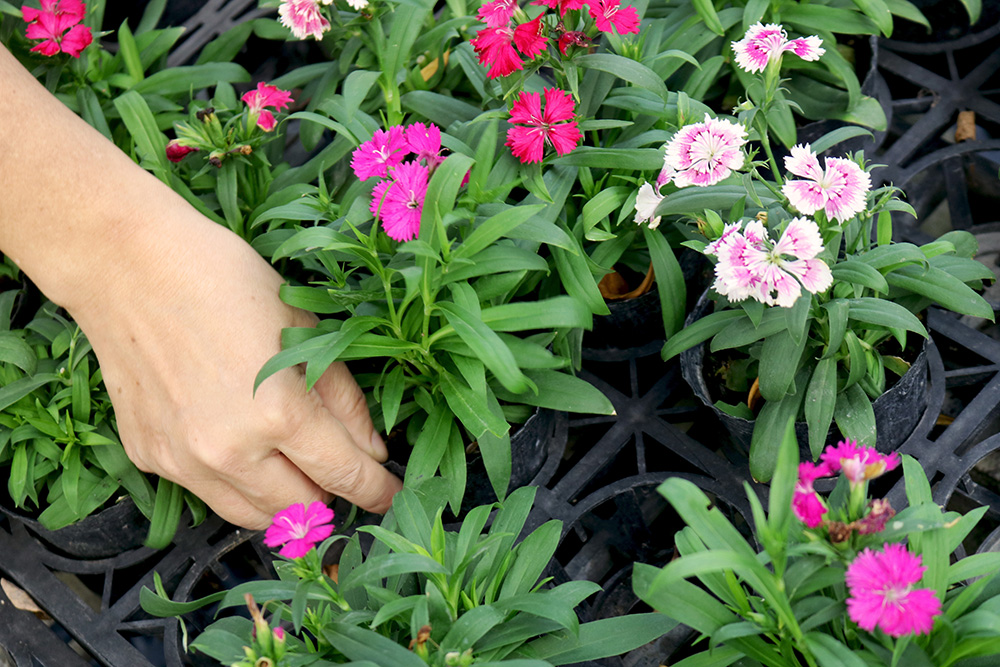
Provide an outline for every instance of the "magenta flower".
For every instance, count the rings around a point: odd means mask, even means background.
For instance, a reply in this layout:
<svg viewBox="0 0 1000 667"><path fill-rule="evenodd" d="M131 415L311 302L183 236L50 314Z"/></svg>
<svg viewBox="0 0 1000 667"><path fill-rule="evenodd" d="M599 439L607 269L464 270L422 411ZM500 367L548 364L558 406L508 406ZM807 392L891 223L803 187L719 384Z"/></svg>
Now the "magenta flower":
<svg viewBox="0 0 1000 667"><path fill-rule="evenodd" d="M28 24L26 28L26 38L33 40L42 40L30 50L50 57L62 52L78 59L83 50L93 42L91 29L81 23L85 13L85 4L79 0L43 0L41 10L22 5L22 16Z"/></svg>
<svg viewBox="0 0 1000 667"><path fill-rule="evenodd" d="M531 4L540 5L559 10L560 18L564 17L568 11L582 9L586 3L585 0L532 0Z"/></svg>
<svg viewBox="0 0 1000 667"><path fill-rule="evenodd" d="M742 147L746 142L747 131L741 124L719 119L713 119L706 112L705 121L684 126L671 138L666 150L666 164L677 171L674 182L679 188L692 185L707 186L717 183L730 175L731 171L740 169L744 163Z"/></svg>
<svg viewBox="0 0 1000 667"><path fill-rule="evenodd" d="M785 229L777 243L772 244L760 221L749 222L742 234L729 225L720 239L706 247L705 254L717 254L718 260L715 269L716 278L713 288L731 301L741 301L750 297L767 304L788 307L792 306L801 294L802 286L811 293L823 292L832 284L832 274L826 263L815 257L824 250L818 226L811 220L804 218L794 218Z"/></svg>
<svg viewBox="0 0 1000 667"><path fill-rule="evenodd" d="M619 34L639 33L639 27L640 21L636 9L631 6L620 7L620 0L591 0L589 4L591 17L595 20L595 25L600 31L610 33L613 28Z"/></svg>
<svg viewBox="0 0 1000 667"><path fill-rule="evenodd" d="M817 465L810 462L804 462L799 464L799 476L793 493L792 508L795 515L809 528L819 527L823 521L823 516L828 511L813 486L815 480L833 475L826 465Z"/></svg>
<svg viewBox="0 0 1000 667"><path fill-rule="evenodd" d="M276 111L280 111L292 101L291 94L272 85L259 82L256 89L249 91L243 95L241 99L248 107L251 124L255 120L258 127L267 132L273 131L276 124L275 116L265 107L273 107Z"/></svg>
<svg viewBox="0 0 1000 667"><path fill-rule="evenodd" d="M515 12L518 8L517 0L493 0L482 5L478 11L478 18L490 28L498 28L508 26Z"/></svg>
<svg viewBox="0 0 1000 667"><path fill-rule="evenodd" d="M542 21L543 15L540 15L533 20L519 25L514 29L513 40L515 47L530 60L547 50L547 40L543 33L544 31Z"/></svg>
<svg viewBox="0 0 1000 667"><path fill-rule="evenodd" d="M785 158L785 166L788 171L807 180L788 180L783 186L782 191L796 209L805 214L811 214L823 209L829 219L835 218L841 222L848 220L864 210L866 205L866 196L871 187L871 176L856 163L844 158L825 158L826 170L821 169L816 154L812 152L809 146L796 145L791 150L791 154Z"/></svg>
<svg viewBox="0 0 1000 667"><path fill-rule="evenodd" d="M825 49L821 48L822 40L817 36L812 36L788 40L787 35L780 24L763 25L758 22L748 30L743 39L731 43L737 65L745 71L752 73L764 70L773 59L780 59L784 52L791 51L804 60L809 61L816 61L825 53Z"/></svg>
<svg viewBox="0 0 1000 667"><path fill-rule="evenodd" d="M279 6L278 10L280 23L291 30L292 34L298 39L302 40L311 37L317 40L321 40L324 33L330 29L331 24L322 14L320 8L320 0L284 0ZM332 0L322 2L328 6Z"/></svg>
<svg viewBox="0 0 1000 667"><path fill-rule="evenodd" d="M414 161L409 161L398 164L390 170L392 180L382 181L373 189L370 209L374 217L380 220L387 235L398 241L408 241L416 238L420 229L420 222L429 176L429 168Z"/></svg>
<svg viewBox="0 0 1000 667"><path fill-rule="evenodd" d="M570 94L562 90L554 88L545 88L545 112L541 111L541 99L538 93L521 92L512 107L510 122L512 126L508 129L506 145L511 148L512 154L524 163L542 162L545 144L551 144L558 155L563 155L573 151L582 136L575 120L575 105Z"/></svg>
<svg viewBox="0 0 1000 667"><path fill-rule="evenodd" d="M441 149L441 133L440 128L433 124L425 125L419 122L408 125L405 129L405 142L410 152L416 154L416 160L424 160L424 164L432 169L436 168L445 159L440 155Z"/></svg>
<svg viewBox="0 0 1000 667"><path fill-rule="evenodd" d="M852 487L881 475L898 467L900 460L898 453L894 452L888 455L882 455L873 448L859 445L856 441L841 441L835 446L829 446L821 455L821 460L833 472L842 471Z"/></svg>
<svg viewBox="0 0 1000 667"><path fill-rule="evenodd" d="M351 166L359 180L363 181L374 176L383 178L387 177L389 169L403 161L412 149L407 141L402 126L394 126L386 130L376 130L372 138L357 148L352 155Z"/></svg>
<svg viewBox="0 0 1000 667"><path fill-rule="evenodd" d="M318 543L329 537L334 529L332 523L335 513L323 503L317 501L310 504L308 508L302 503L296 503L276 513L265 533L264 544L269 547L277 547L283 545L278 555L288 558L299 558L303 556Z"/></svg>
<svg viewBox="0 0 1000 667"><path fill-rule="evenodd" d="M175 163L182 161L185 156L192 152L198 151L199 149L181 144L179 140L173 139L167 143L165 151L167 159Z"/></svg>
<svg viewBox="0 0 1000 667"><path fill-rule="evenodd" d="M868 548L861 552L847 568L845 578L850 594L847 603L849 617L863 629L871 633L877 626L890 636L897 637L913 634L929 634L933 626L934 618L941 614L941 601L932 589L914 589L913 585L919 582L926 568L922 566L920 556L909 553L902 544L887 544L882 552L875 552Z"/></svg>

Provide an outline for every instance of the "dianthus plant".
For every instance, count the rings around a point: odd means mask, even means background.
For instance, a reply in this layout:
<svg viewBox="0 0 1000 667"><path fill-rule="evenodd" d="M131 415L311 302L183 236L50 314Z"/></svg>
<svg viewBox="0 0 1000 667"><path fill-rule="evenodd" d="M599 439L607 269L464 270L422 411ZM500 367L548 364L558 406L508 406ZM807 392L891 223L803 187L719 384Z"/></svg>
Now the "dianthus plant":
<svg viewBox="0 0 1000 667"><path fill-rule="evenodd" d="M986 639L981 630L1000 618L999 555L992 552L950 559L985 513L986 506L963 515L942 510L935 501L925 472L911 456L885 455L850 440L826 448L819 463L797 463L799 447L789 420L769 494L767 513L750 484L745 485L754 522L751 542L694 483L680 478L669 479L658 489L688 525L676 535L678 557L662 568L636 564L633 583L637 595L658 611L695 629L706 650L674 664L720 666L735 664L800 667L927 665L945 667L979 658L992 665L1000 651L1000 644ZM908 506L896 513L887 499L868 497L868 482L902 465ZM813 484L826 479L829 496L819 494ZM764 549L756 554L754 542Z"/></svg>
<svg viewBox="0 0 1000 667"><path fill-rule="evenodd" d="M833 421L845 437L875 443L876 429L872 404L888 387L887 371L902 377L916 354L907 359L908 333L928 336L918 315L931 303L962 314L993 319L992 309L975 290L993 274L974 259L977 243L970 233L955 231L923 246L893 242L892 214L914 213L891 185L872 190L871 168L862 154L820 158L825 150L864 131L857 128L838 129L810 145L795 145L780 162L769 140L766 116L775 108L781 58L813 58L822 48L813 37L753 44L759 30L753 27L742 42L733 45L741 64L757 76L735 119L706 117L677 131L664 148L664 164L654 184L643 185L638 193L636 223L654 226L667 218L690 237L684 244L703 253L715 266L707 314L667 340L662 352L665 360L708 340L708 353L735 350L726 387L765 399L755 424L750 451L750 467L755 479L768 480L773 472L780 432L787 417L805 419L812 456L817 458ZM747 404L716 403L717 407L739 417L755 418Z"/></svg>
<svg viewBox="0 0 1000 667"><path fill-rule="evenodd" d="M351 183L332 195L324 190L296 200L296 208L308 207L319 224L284 233L273 260L295 259L303 264L306 284L286 286L281 293L286 302L324 316L318 327L285 330L284 350L268 362L258 377L258 383L277 370L302 363L310 387L333 362L358 360L354 374L370 399L377 427L413 445L406 471L406 483L441 472L453 510L458 511L466 484L466 452L478 450L498 498L505 496L511 469L510 424L523 422L535 407L600 414L612 413L612 405L595 387L571 374L569 331L591 327L591 310L572 296L553 294L545 298L525 298L549 269L538 251L540 238L571 249L574 243L552 220L557 213L555 205L527 201L515 206L489 200L487 180L495 172L491 153L500 139L497 121L476 128L483 131L474 158L459 151L449 152L442 145L462 145L433 124L417 122L375 130L351 155Z"/></svg>
<svg viewBox="0 0 1000 667"><path fill-rule="evenodd" d="M580 624L574 608L601 588L591 581L570 581L556 586L541 578L561 538L561 521L548 521L520 539L536 490L529 486L512 493L494 513L489 529L484 530L495 506L485 505L471 510L457 530L445 529L439 479L400 491L380 526L363 526L351 537L330 534L332 513L320 503L289 508L278 513L264 543L298 545L274 565L280 581L254 581L189 604L171 603L158 580L158 595L145 588L141 603L148 612L163 616L185 613L217 601L221 610L248 605L252 619L229 615L212 624L193 641L191 648L233 667L310 665L375 665L379 667L464 667L507 663L544 667L595 660L631 650L673 628L676 623L658 614L646 613ZM369 548L362 550L362 533Z"/></svg>

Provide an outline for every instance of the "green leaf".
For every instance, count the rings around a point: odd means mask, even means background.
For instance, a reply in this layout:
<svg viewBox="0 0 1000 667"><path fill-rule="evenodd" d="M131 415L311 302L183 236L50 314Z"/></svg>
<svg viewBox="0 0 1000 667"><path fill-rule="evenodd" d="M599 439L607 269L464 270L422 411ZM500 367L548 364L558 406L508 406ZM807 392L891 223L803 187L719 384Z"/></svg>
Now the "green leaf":
<svg viewBox="0 0 1000 667"><path fill-rule="evenodd" d="M836 129L824 135L819 139L810 144L811 150L818 154L840 143L855 137L862 136L873 137L872 133L866 129L861 127L851 127L850 126Z"/></svg>
<svg viewBox="0 0 1000 667"><path fill-rule="evenodd" d="M807 646L817 660L820 667L868 667L866 662L859 657L856 653L831 635L817 632L806 634L804 639Z"/></svg>
<svg viewBox="0 0 1000 667"><path fill-rule="evenodd" d="M167 139L159 130L155 119L146 102L138 92L133 90L123 94L114 100L114 104L131 136L143 161L161 181L170 184L170 166L165 154Z"/></svg>
<svg viewBox="0 0 1000 667"><path fill-rule="evenodd" d="M550 164L571 167L586 167L606 169L620 169L630 171L646 171L659 170L663 165L663 151L659 149L645 148L597 148L585 146L581 146L569 153L554 159ZM596 55L609 55L607 54L592 54Z"/></svg>
<svg viewBox="0 0 1000 667"><path fill-rule="evenodd" d="M835 417L838 427L845 438L871 447L875 447L876 437L876 423L871 401L863 389L857 384L852 384L844 389L838 396L835 411Z"/></svg>
<svg viewBox="0 0 1000 667"><path fill-rule="evenodd" d="M888 274L886 278L890 285L921 295L936 302L943 307L958 313L986 319L993 321L993 310L984 299L960 280L932 266L922 267L909 265L901 267Z"/></svg>
<svg viewBox="0 0 1000 667"><path fill-rule="evenodd" d="M486 248L533 217L540 211L544 209L545 205L522 205L508 207L479 224L453 253L455 258L470 258Z"/></svg>
<svg viewBox="0 0 1000 667"><path fill-rule="evenodd" d="M574 57L573 62L581 68L607 72L638 87L651 91L666 102L668 98L668 92L662 77L648 67L629 58L610 53L594 53ZM723 31L720 24L717 34L723 35ZM708 0L694 0L698 2L705 2ZM717 15L714 20L718 23Z"/></svg>
<svg viewBox="0 0 1000 667"><path fill-rule="evenodd" d="M809 448L814 460L818 458L825 444L831 423L833 419L837 392L837 361L831 357L821 359L817 362L808 386L805 398L804 411L808 429Z"/></svg>
<svg viewBox="0 0 1000 667"><path fill-rule="evenodd" d="M140 81L144 78L144 70L137 45L134 37L128 26L127 19L120 27L118 31L118 38L119 54L125 66L126 71L134 83Z"/></svg>
<svg viewBox="0 0 1000 667"><path fill-rule="evenodd" d="M840 282L850 282L883 294L888 294L888 284L883 276L879 271L868 264L855 260L845 260L832 267L831 272L835 281Z"/></svg>
<svg viewBox="0 0 1000 667"><path fill-rule="evenodd" d="M530 383L518 367L513 355L494 330L470 312L457 304L448 302L440 302L436 305L443 313L458 335L474 352L476 356L494 375L507 390L513 393L522 393L530 387ZM503 432L492 431L498 436Z"/></svg>
<svg viewBox="0 0 1000 667"><path fill-rule="evenodd" d="M499 601L526 594L533 589L553 556L562 534L562 521L550 520L533 531L516 547L514 560L507 572L500 591Z"/></svg>
<svg viewBox="0 0 1000 667"><path fill-rule="evenodd" d="M883 0L853 0L854 4L860 8L863 13L877 25L883 36L887 37L891 37L892 33L893 23L892 15L889 8Z"/></svg>
<svg viewBox="0 0 1000 667"><path fill-rule="evenodd" d="M37 358L32 348L23 339L20 335L8 332L0 332L0 362L12 364L22 370L27 375L34 375L37 365Z"/></svg>
<svg viewBox="0 0 1000 667"><path fill-rule="evenodd" d="M487 407L484 397L474 391L462 380L443 370L440 375L441 385L441 390L450 408L474 438L481 438L487 431L501 438L509 429L509 425L504 419L493 414Z"/></svg>
<svg viewBox="0 0 1000 667"><path fill-rule="evenodd" d="M145 546L155 549L162 549L170 544L175 534L180 521L183 509L184 489L178 485L161 477L158 481L155 501L148 534L145 541Z"/></svg>
<svg viewBox="0 0 1000 667"><path fill-rule="evenodd" d="M337 650L352 660L358 661L369 660L377 665L391 665L395 667L426 667L426 663L414 653L401 646L394 641L375 632L345 623L335 622L326 624L322 632L324 638Z"/></svg>
<svg viewBox="0 0 1000 667"><path fill-rule="evenodd" d="M589 310L577 300L567 296L562 296L538 301L512 303L483 309L481 315L482 321L495 331L502 332L522 331L538 329L577 328L591 329L592 325L592 316Z"/></svg>
<svg viewBox="0 0 1000 667"><path fill-rule="evenodd" d="M438 403L430 414L414 446L406 471L405 482L411 484L420 479L429 479L436 471L447 446L453 424L453 416L446 403Z"/></svg>
<svg viewBox="0 0 1000 667"><path fill-rule="evenodd" d="M741 199L747 195L747 191L743 186L731 185L714 185L705 187L683 189L666 197L657 207L654 215L661 216L685 214L698 216L706 209L717 210L729 210ZM764 209L775 203L775 198L768 196L760 196ZM662 152L658 151L660 158L662 167Z"/></svg>
<svg viewBox="0 0 1000 667"><path fill-rule="evenodd" d="M713 3L712 0L691 0L696 11L705 23L708 28L714 33L721 36L725 36L725 30L722 25Z"/></svg>
<svg viewBox="0 0 1000 667"><path fill-rule="evenodd" d="M401 574L416 573L447 573L447 569L441 564L432 558L418 554L402 553L392 553L385 555L370 557L360 566L349 573L340 583L340 591L348 591L359 586L372 585L379 586L383 579Z"/></svg>
<svg viewBox="0 0 1000 667"><path fill-rule="evenodd" d="M931 26L927 19L915 5L907 0L885 0L886 4L893 15L898 16L922 25L926 28L929 34L931 30Z"/></svg>
<svg viewBox="0 0 1000 667"><path fill-rule="evenodd" d="M878 33L877 25L867 17L850 10L833 7L812 4L804 5L793 4L783 8L782 15L782 20L807 33L816 31L860 35L869 35Z"/></svg>
<svg viewBox="0 0 1000 667"><path fill-rule="evenodd" d="M747 317L743 312L736 310L723 310L705 316L685 327L667 341L661 351L662 360L668 360L680 353L703 342L716 335L735 321Z"/></svg>
<svg viewBox="0 0 1000 667"><path fill-rule="evenodd" d="M905 308L897 303L883 299L867 297L857 299L848 299L849 318L856 321L892 328L905 329L918 334L926 338L928 333L918 318Z"/></svg>
<svg viewBox="0 0 1000 667"><path fill-rule="evenodd" d="M797 344L789 333L786 329L764 338L763 349L759 365L759 386L762 397L769 402L782 400L789 391L795 375L803 361L802 357L807 340L804 336Z"/></svg>
<svg viewBox="0 0 1000 667"><path fill-rule="evenodd" d="M602 392L586 381L566 373L544 369L526 371L527 377L537 385L537 395L530 392L515 394L496 388L497 397L505 401L562 411L586 414L601 414L606 415L615 414L612 404Z"/></svg>
<svg viewBox="0 0 1000 667"><path fill-rule="evenodd" d="M386 433L390 432L396 421L405 387L403 370L401 366L395 366L386 377L382 390L381 405L383 414L384 426Z"/></svg>
<svg viewBox="0 0 1000 667"><path fill-rule="evenodd" d="M982 10L982 4L981 0L961 0L969 16L970 24L975 24L980 18Z"/></svg>
<svg viewBox="0 0 1000 667"><path fill-rule="evenodd" d="M171 67L152 74L134 85L131 90L140 94L156 94L166 96L181 94L215 85L220 81L235 83L249 82L251 78L249 73L241 66L234 63L206 63L200 65Z"/></svg>
<svg viewBox="0 0 1000 667"><path fill-rule="evenodd" d="M665 336L668 340L683 328L686 299L686 285L683 272L669 244L663 234L644 225L642 229L656 277L658 294L660 301Z"/></svg>
<svg viewBox="0 0 1000 667"><path fill-rule="evenodd" d="M804 391L800 390L784 396L780 401L766 401L756 421L751 440L749 459L751 475L756 481L769 482L777 464L778 453L785 427L790 419L794 420L799 411ZM796 385L804 384L804 379L800 379L804 370L796 378Z"/></svg>
<svg viewBox="0 0 1000 667"><path fill-rule="evenodd" d="M531 655L557 666L566 665L620 655L653 641L675 628L677 623L661 614L642 613L601 620L580 625L578 635L566 634L552 634L536 640L527 645Z"/></svg>

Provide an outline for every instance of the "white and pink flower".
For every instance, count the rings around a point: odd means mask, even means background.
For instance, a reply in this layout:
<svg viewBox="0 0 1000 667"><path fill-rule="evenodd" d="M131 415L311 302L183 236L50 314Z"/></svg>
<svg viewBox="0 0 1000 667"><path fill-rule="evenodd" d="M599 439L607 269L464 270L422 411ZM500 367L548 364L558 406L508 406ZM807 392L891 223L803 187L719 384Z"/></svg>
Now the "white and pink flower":
<svg viewBox="0 0 1000 667"><path fill-rule="evenodd" d="M280 23L289 28L294 36L299 40L311 37L317 40L321 40L324 33L330 29L331 25L320 9L320 4L327 5L331 4L332 0L284 0L279 6L278 10Z"/></svg>
<svg viewBox="0 0 1000 667"><path fill-rule="evenodd" d="M759 22L748 30L743 39L731 43L737 65L746 71L752 73L762 71L775 59L780 59L784 52L791 51L804 60L809 61L818 60L826 51L821 47L822 41L817 35L789 40L782 26L778 24L763 25Z"/></svg>
<svg viewBox="0 0 1000 667"><path fill-rule="evenodd" d="M785 167L791 173L806 180L789 180L782 186L782 191L794 207L803 214L810 215L820 210L824 210L828 218L843 222L850 219L865 209L868 192L871 188L871 176L856 163L846 158L825 158L825 169L821 168L816 155L807 144L794 146L789 156L785 157Z"/></svg>
<svg viewBox="0 0 1000 667"><path fill-rule="evenodd" d="M732 171L743 167L745 158L742 148L746 141L747 131L741 124L721 119L712 118L706 112L704 121L684 126L673 137L667 145L665 165L677 171L672 181L679 187L712 185L729 176Z"/></svg>
<svg viewBox="0 0 1000 667"><path fill-rule="evenodd" d="M731 225L727 226L721 238L706 248L706 254L714 254L719 258L715 268L716 278L713 288L720 294L735 302L751 297L765 304L786 307L792 306L800 296L802 287L814 294L828 289L832 283L832 273L826 263L816 257L823 249L822 239L816 222L806 218L795 218L789 222L777 243L772 243L761 223L757 221L749 223L743 233Z"/></svg>

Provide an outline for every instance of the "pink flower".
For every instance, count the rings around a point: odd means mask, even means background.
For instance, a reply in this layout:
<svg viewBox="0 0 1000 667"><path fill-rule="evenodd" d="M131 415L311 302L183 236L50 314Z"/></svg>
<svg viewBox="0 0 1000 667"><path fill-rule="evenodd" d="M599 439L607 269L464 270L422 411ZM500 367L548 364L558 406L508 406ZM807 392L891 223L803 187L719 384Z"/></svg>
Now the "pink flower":
<svg viewBox="0 0 1000 667"><path fill-rule="evenodd" d="M543 157L545 143L551 144L559 156L573 151L582 136L574 118L575 105L570 94L562 90L554 88L545 88L545 110L542 114L540 94L522 91L512 107L510 122L512 126L508 131L506 145L511 148L512 154L524 163L541 162Z"/></svg>
<svg viewBox="0 0 1000 667"><path fill-rule="evenodd" d="M50 57L62 52L78 59L83 50L92 43L93 39L90 28L81 24L85 11L85 4L77 0L43 0L41 11L27 6L22 7L23 18L28 24L26 28L26 38L34 40L42 40L30 50Z"/></svg>
<svg viewBox="0 0 1000 667"><path fill-rule="evenodd" d="M591 45L591 41L584 32L578 31L567 31L561 35L558 41L558 47L563 56L568 56L568 49L572 46L586 48Z"/></svg>
<svg viewBox="0 0 1000 667"><path fill-rule="evenodd" d="M847 568L845 578L850 594L847 603L849 617L863 629L871 633L877 626L890 636L897 637L913 634L929 634L933 626L934 618L941 614L941 601L932 589L914 589L913 585L920 581L926 568L922 566L920 556L909 553L903 544L886 544L883 552L875 552L868 548L861 552Z"/></svg>
<svg viewBox="0 0 1000 667"><path fill-rule="evenodd" d="M542 15L540 15L533 20L519 25L514 29L513 38L514 44L518 50L527 57L532 59L544 52L547 48L547 39L543 34Z"/></svg>
<svg viewBox="0 0 1000 667"><path fill-rule="evenodd" d="M740 169L744 163L742 147L746 142L747 131L741 124L719 119L713 119L706 112L705 121L684 126L673 137L667 146L665 162L677 171L674 182L678 187L714 185L728 176L732 170Z"/></svg>
<svg viewBox="0 0 1000 667"><path fill-rule="evenodd" d="M323 34L331 28L330 23L321 13L319 0L283 0L278 9L280 23L289 28L294 36L301 40L311 36L317 40L322 39ZM330 4L328 1L322 4Z"/></svg>
<svg viewBox="0 0 1000 667"><path fill-rule="evenodd" d="M490 28L498 28L508 26L515 12L518 8L517 0L493 0L482 5L478 11L478 18Z"/></svg>
<svg viewBox="0 0 1000 667"><path fill-rule="evenodd" d="M815 528L821 525L823 521L823 515L828 511L819 496L814 489L813 484L817 479L831 476L832 472L824 465L816 465L810 462L804 462L799 464L799 477L794 489L792 507L794 513L808 528Z"/></svg>
<svg viewBox="0 0 1000 667"><path fill-rule="evenodd" d="M736 59L737 65L746 71L753 73L764 70L772 59L779 59L784 51L792 51L805 61L815 61L825 53L825 49L821 48L822 41L817 35L789 40L782 26L778 24L763 25L759 22L748 30L743 39L731 43Z"/></svg>
<svg viewBox="0 0 1000 667"><path fill-rule="evenodd" d="M179 140L175 139L168 142L166 146L166 157L172 162L177 163L183 160L184 157L190 153L198 151L199 149L181 144Z"/></svg>
<svg viewBox="0 0 1000 667"><path fill-rule="evenodd" d="M832 274L826 263L816 257L823 249L822 240L817 225L811 220L804 218L794 218L785 229L777 243L772 244L761 223L750 223L742 234L729 225L720 239L706 247L707 254L716 254L719 260L715 268L716 278L713 288L731 301L741 301L750 297L767 304L788 307L792 306L801 294L801 286L811 293L823 292L832 284Z"/></svg>
<svg viewBox="0 0 1000 667"><path fill-rule="evenodd" d="M620 0L591 0L589 4L591 17L594 18L596 27L603 32L612 32L612 26L618 34L639 33L639 19L636 9L631 6L620 7Z"/></svg>
<svg viewBox="0 0 1000 667"><path fill-rule="evenodd" d="M386 130L376 130L372 139L362 144L353 152L351 166L359 180L363 181L374 176L385 178L390 168L402 162L411 150L404 133L402 126L393 126Z"/></svg>
<svg viewBox="0 0 1000 667"><path fill-rule="evenodd" d="M545 6L554 9L558 8L561 19L569 11L582 9L585 4L586 0L532 0L532 4Z"/></svg>
<svg viewBox="0 0 1000 667"><path fill-rule="evenodd" d="M391 180L380 182L373 190L370 210L375 218L381 220L386 234L397 241L410 241L418 235L420 228L420 222L429 176L429 169L414 160L397 164L390 172Z"/></svg>
<svg viewBox="0 0 1000 667"><path fill-rule="evenodd" d="M276 513L265 533L264 544L269 547L283 546L278 555L288 558L299 558L303 556L319 542L323 541L332 534L334 527L331 523L335 513L324 504L318 501L310 504L307 509L303 503L296 503Z"/></svg>
<svg viewBox="0 0 1000 667"><path fill-rule="evenodd" d="M840 441L837 445L828 447L821 455L821 459L829 468L834 473L842 471L852 487L881 475L898 467L900 460L898 453L894 452L886 456L879 453L874 448L861 446L855 441Z"/></svg>
<svg viewBox="0 0 1000 667"><path fill-rule="evenodd" d="M432 169L439 165L445 159L440 155L441 147L441 135L440 128L433 124L425 125L421 123L412 123L405 128L405 141L409 151L416 154L416 160L424 160L426 165Z"/></svg>
<svg viewBox="0 0 1000 667"><path fill-rule="evenodd" d="M821 209L825 211L828 218L835 218L841 222L848 220L864 210L866 205L866 196L871 187L871 177L856 162L842 158L825 158L826 170L821 169L816 155L809 146L795 145L785 160L785 166L788 171L807 180L788 180L783 186L782 191L796 209L805 214L811 214Z"/></svg>
<svg viewBox="0 0 1000 667"><path fill-rule="evenodd" d="M258 127L267 132L273 131L276 124L274 116L266 107L273 107L276 111L280 111L292 101L291 94L272 85L259 82L256 89L249 91L242 96L241 100L248 105L251 122L255 119Z"/></svg>
<svg viewBox="0 0 1000 667"><path fill-rule="evenodd" d="M280 642L285 642L286 638L284 629L280 626L272 628L272 633L275 639Z"/></svg>
<svg viewBox="0 0 1000 667"><path fill-rule="evenodd" d="M514 30L507 26L496 28L487 28L480 30L477 36L470 41L477 54L480 64L488 67L488 78L504 77L523 68L523 62L513 45Z"/></svg>

